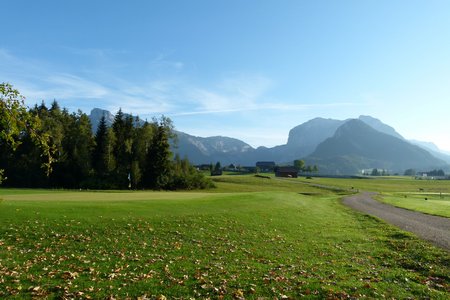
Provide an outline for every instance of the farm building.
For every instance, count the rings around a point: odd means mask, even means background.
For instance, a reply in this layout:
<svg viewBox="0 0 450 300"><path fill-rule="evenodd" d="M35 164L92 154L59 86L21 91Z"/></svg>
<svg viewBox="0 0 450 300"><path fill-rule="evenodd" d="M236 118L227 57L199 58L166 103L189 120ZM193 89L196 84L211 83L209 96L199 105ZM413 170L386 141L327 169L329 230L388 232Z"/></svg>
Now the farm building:
<svg viewBox="0 0 450 300"><path fill-rule="evenodd" d="M292 166L287 166L283 167L277 167L275 171L276 178L277 177L282 177L297 178L298 176L298 169Z"/></svg>

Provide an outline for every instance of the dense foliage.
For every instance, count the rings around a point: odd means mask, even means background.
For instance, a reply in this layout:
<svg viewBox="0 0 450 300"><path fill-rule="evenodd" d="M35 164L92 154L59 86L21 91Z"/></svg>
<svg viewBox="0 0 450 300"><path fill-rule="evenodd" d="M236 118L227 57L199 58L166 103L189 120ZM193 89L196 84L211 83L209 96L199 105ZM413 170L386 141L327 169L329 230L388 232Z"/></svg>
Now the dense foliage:
<svg viewBox="0 0 450 300"><path fill-rule="evenodd" d="M445 172L441 169L437 170L436 169L431 171L425 172L423 172L427 174L427 176L438 176L443 177L445 176Z"/></svg>
<svg viewBox="0 0 450 300"><path fill-rule="evenodd" d="M4 163L0 163L0 183L7 178L4 169L7 164L7 158L4 154L14 152L24 140L32 143L40 149L41 155L44 158L40 166L44 169L46 174L49 175L51 171L51 166L53 159L54 150L49 142L49 137L47 133L42 130L40 120L28 112L24 104L24 97L8 83L0 83L0 161Z"/></svg>
<svg viewBox="0 0 450 300"><path fill-rule="evenodd" d="M55 100L49 108L43 103L28 110L24 106L20 94L9 85L2 85L1 96L0 170L8 179L2 183L8 186L23 187L56 188L135 189L149 188L154 189L194 189L211 187L212 183L194 168L186 159L174 158L170 150L169 140L174 138L172 121L168 118L154 119L150 122L144 122L137 117L126 115L120 110L116 114L112 126L108 127L103 117L94 135L88 116L82 112L70 113L65 109L61 109Z"/></svg>

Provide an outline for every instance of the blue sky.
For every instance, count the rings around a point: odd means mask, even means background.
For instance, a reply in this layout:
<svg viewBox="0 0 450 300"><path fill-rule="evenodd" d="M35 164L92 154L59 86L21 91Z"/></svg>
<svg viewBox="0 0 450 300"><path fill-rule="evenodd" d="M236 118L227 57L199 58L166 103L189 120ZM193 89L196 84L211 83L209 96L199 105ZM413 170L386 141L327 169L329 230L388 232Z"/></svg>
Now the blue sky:
<svg viewBox="0 0 450 300"><path fill-rule="evenodd" d="M450 150L449 120L450 104L450 1L423 1L405 0L383 1L153 1L15 1L1 1L0 81L11 83L27 97L27 105L55 100L71 111L79 109L88 114L94 106L116 112L120 107L125 111L146 119L163 114L172 118L177 129L195 135L204 136L221 135L239 138L254 146L272 146L285 143L290 129L314 117L345 119L357 117L362 114L373 116L394 127L406 138L433 142L442 149Z"/></svg>

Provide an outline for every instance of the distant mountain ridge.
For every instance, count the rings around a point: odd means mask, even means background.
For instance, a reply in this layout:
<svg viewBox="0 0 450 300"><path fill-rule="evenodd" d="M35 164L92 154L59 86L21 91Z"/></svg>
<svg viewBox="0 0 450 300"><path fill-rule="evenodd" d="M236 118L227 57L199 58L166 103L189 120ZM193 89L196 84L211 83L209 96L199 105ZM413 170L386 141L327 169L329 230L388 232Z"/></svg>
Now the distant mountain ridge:
<svg viewBox="0 0 450 300"><path fill-rule="evenodd" d="M90 113L89 118L92 126L92 130L95 132L96 131L101 119L104 115L105 118L106 124L109 127L113 124L114 120L114 115L110 112L109 111L97 108L93 108Z"/></svg>
<svg viewBox="0 0 450 300"><path fill-rule="evenodd" d="M401 172L409 168L425 169L436 167L448 167L446 163L450 162L450 156L432 150L422 145L418 146L406 140L392 127L371 116L361 116L357 119L338 120L332 119L316 118L303 123L293 128L289 132L287 144L271 147L259 147L255 149L243 141L233 138L220 136L210 137L198 137L176 130L178 143L172 147L173 152L189 159L193 164L208 164L220 161L222 165L235 164L247 166L254 166L257 161L273 161L279 164L288 164L297 159L305 159L307 164L317 164L323 173L338 174L354 174L365 168L382 168L397 172ZM94 129L103 115L104 115L110 127L115 118L108 110L94 109L91 113L90 118Z"/></svg>
<svg viewBox="0 0 450 300"><path fill-rule="evenodd" d="M424 142L413 140L408 141L430 152L430 153L436 157L445 161L450 164L450 154L440 150L434 143L428 142Z"/></svg>
<svg viewBox="0 0 450 300"><path fill-rule="evenodd" d="M366 116L362 115L359 118L359 119L374 129L378 131L389 135L400 139L404 139L404 137L399 134L394 128L386 124L385 124L379 120L370 116Z"/></svg>
<svg viewBox="0 0 450 300"><path fill-rule="evenodd" d="M301 148L304 155L308 155L314 151L318 145L328 138L332 136L336 131L345 121L330 119L316 118L297 126L290 130L287 144L288 148Z"/></svg>
<svg viewBox="0 0 450 300"><path fill-rule="evenodd" d="M188 157L190 161L196 164L205 164L219 161L223 163L227 163L236 162L236 156L240 154L241 155L246 156L248 151L249 152L255 151L251 146L240 140L232 138L219 136L211 137L198 137L190 135L180 131L176 131L178 143L174 146L173 151L183 157Z"/></svg>
<svg viewBox="0 0 450 300"><path fill-rule="evenodd" d="M369 169L374 168L387 170L391 172L401 172L409 168L417 169L430 168L438 168L444 166L445 162L435 157L425 150L404 140L392 135L377 130L367 124L360 119L349 120L339 127L333 137L327 139L318 146L314 152L304 159L310 163L317 164L321 170L329 174L353 174L357 173L363 169Z"/></svg>

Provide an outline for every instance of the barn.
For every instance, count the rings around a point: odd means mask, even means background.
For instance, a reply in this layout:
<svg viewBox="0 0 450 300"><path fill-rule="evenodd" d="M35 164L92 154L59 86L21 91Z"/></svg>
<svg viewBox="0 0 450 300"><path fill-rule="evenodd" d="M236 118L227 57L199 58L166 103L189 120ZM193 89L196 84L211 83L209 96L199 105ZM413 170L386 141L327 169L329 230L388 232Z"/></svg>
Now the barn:
<svg viewBox="0 0 450 300"><path fill-rule="evenodd" d="M283 166L285 167L280 167L276 168L275 173L276 177L280 177L297 178L298 176L298 169L292 166Z"/></svg>

